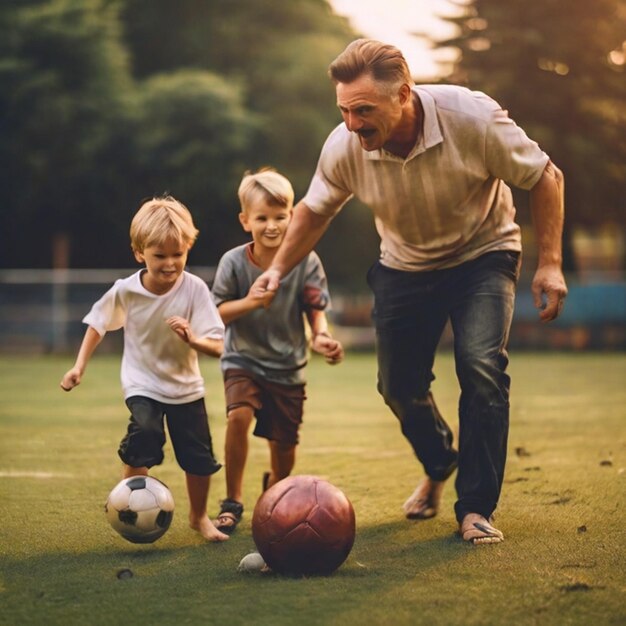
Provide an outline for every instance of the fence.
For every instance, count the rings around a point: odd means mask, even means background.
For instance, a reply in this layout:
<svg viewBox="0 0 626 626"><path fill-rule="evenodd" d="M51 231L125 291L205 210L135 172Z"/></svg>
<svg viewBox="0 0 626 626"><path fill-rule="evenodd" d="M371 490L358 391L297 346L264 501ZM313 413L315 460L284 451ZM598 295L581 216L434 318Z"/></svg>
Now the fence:
<svg viewBox="0 0 626 626"><path fill-rule="evenodd" d="M135 269L4 270L0 270L0 353L65 353L76 351L84 332L84 326L81 321L92 305L116 279L130 275ZM511 342L511 347L535 349L626 349L626 281L597 275L583 283L570 278L568 298L562 316L550 324L539 323L528 285L525 281L519 286ZM370 321L371 300L368 294L346 295L334 291L331 318L336 334L349 349L369 349L373 348L374 336ZM121 333L110 333L98 350L119 350L122 340ZM190 271L202 277L209 285L215 273L213 267L191 267ZM442 339L442 347L448 347L451 342L451 334L448 328Z"/></svg>

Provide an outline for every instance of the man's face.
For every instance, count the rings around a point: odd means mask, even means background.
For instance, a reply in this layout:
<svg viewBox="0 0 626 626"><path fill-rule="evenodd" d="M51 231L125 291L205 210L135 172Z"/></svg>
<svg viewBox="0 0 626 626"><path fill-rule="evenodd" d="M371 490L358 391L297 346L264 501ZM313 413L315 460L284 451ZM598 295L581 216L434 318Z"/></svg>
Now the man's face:
<svg viewBox="0 0 626 626"><path fill-rule="evenodd" d="M351 83L336 83L337 105L341 112L346 126L350 131L358 134L361 145L364 150L369 151L380 149L391 139L402 117L402 105L399 93L390 94L386 85L377 82L368 74L363 74Z"/></svg>

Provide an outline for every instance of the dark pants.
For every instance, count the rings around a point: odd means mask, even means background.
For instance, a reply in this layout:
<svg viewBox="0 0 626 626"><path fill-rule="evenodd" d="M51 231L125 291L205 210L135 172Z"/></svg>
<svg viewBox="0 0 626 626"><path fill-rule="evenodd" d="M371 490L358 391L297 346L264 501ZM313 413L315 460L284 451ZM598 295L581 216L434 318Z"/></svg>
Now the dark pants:
<svg viewBox="0 0 626 626"><path fill-rule="evenodd" d="M400 422L402 431L428 475L435 480L447 479L458 463L456 516L459 521L469 512L479 513L488 518L496 508L501 489L505 465L509 422L509 377L505 372L508 362L506 347L513 313L515 292L519 269L519 253L502 251L487 253L477 259L450 269L422 272L407 272L389 269L377 262L368 272L368 282L374 294L374 312L378 360L378 390ZM459 453L452 446L453 433L438 411L430 392L436 348L448 318L453 328L456 373L461 387L459 410Z"/></svg>
<svg viewBox="0 0 626 626"><path fill-rule="evenodd" d="M204 399L182 404L165 404L145 396L133 396L126 399L126 404L131 413L126 434L119 445L118 454L123 462L132 467L151 467L161 464L164 458L163 447L166 441L164 416L167 420L167 427L178 464L186 473L203 476L212 475L220 469L221 465L215 460Z"/></svg>

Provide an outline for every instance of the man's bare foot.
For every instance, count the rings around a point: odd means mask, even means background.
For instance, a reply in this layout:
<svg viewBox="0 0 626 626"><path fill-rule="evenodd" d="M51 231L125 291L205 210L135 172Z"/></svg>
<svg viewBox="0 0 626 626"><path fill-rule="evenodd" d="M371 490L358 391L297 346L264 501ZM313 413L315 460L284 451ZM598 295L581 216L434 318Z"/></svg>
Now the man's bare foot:
<svg viewBox="0 0 626 626"><path fill-rule="evenodd" d="M429 477L425 477L417 486L413 493L404 504L403 508L408 519L428 519L437 515L440 502L443 491L445 485L445 481L434 481Z"/></svg>
<svg viewBox="0 0 626 626"><path fill-rule="evenodd" d="M497 543L504 541L504 536L502 532L491 525L492 519L488 520L480 514L474 513L468 513L463 519L460 525L459 533L464 541L468 541L475 545Z"/></svg>
<svg viewBox="0 0 626 626"><path fill-rule="evenodd" d="M220 542L228 540L229 536L219 531L215 526L208 516L206 516L196 521L190 519L190 527L199 532L206 540L214 542Z"/></svg>

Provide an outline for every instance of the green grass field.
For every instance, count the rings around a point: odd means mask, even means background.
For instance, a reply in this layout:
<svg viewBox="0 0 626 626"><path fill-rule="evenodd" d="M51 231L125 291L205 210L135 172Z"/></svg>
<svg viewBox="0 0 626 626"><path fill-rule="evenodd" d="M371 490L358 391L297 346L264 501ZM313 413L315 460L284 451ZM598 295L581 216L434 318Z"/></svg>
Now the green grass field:
<svg viewBox="0 0 626 626"><path fill-rule="evenodd" d="M165 463L152 472L172 489L178 507L170 530L156 543L144 546L127 543L110 528L102 510L107 494L121 476L116 450L128 420L118 382L119 358L96 355L81 386L67 395L58 388L59 379L71 363L70 358L0 357L0 624L90 624L343 625L626 624L625 528L626 458L626 354L514 354L510 368L513 380L509 460L497 521L507 540L498 546L471 547L455 536L453 484L446 486L443 510L435 520L411 523L403 518L401 506L422 474L396 423L375 391L375 361L372 355L350 354L343 365L331 368L315 357L310 365L307 407L295 473L321 475L345 491L355 507L357 522L356 542L347 562L331 577L299 579L236 572L237 564L253 547L249 522L268 457L264 442L254 439L246 472L246 514L235 535L222 545L208 544L186 526L187 508L183 475L168 444ZM202 360L216 454L222 459L225 416L217 361ZM444 353L437 358L434 392L443 415L454 416L458 393L451 356ZM209 512L213 517L224 494L223 470L213 477ZM118 580L116 573L127 567L134 577Z"/></svg>

